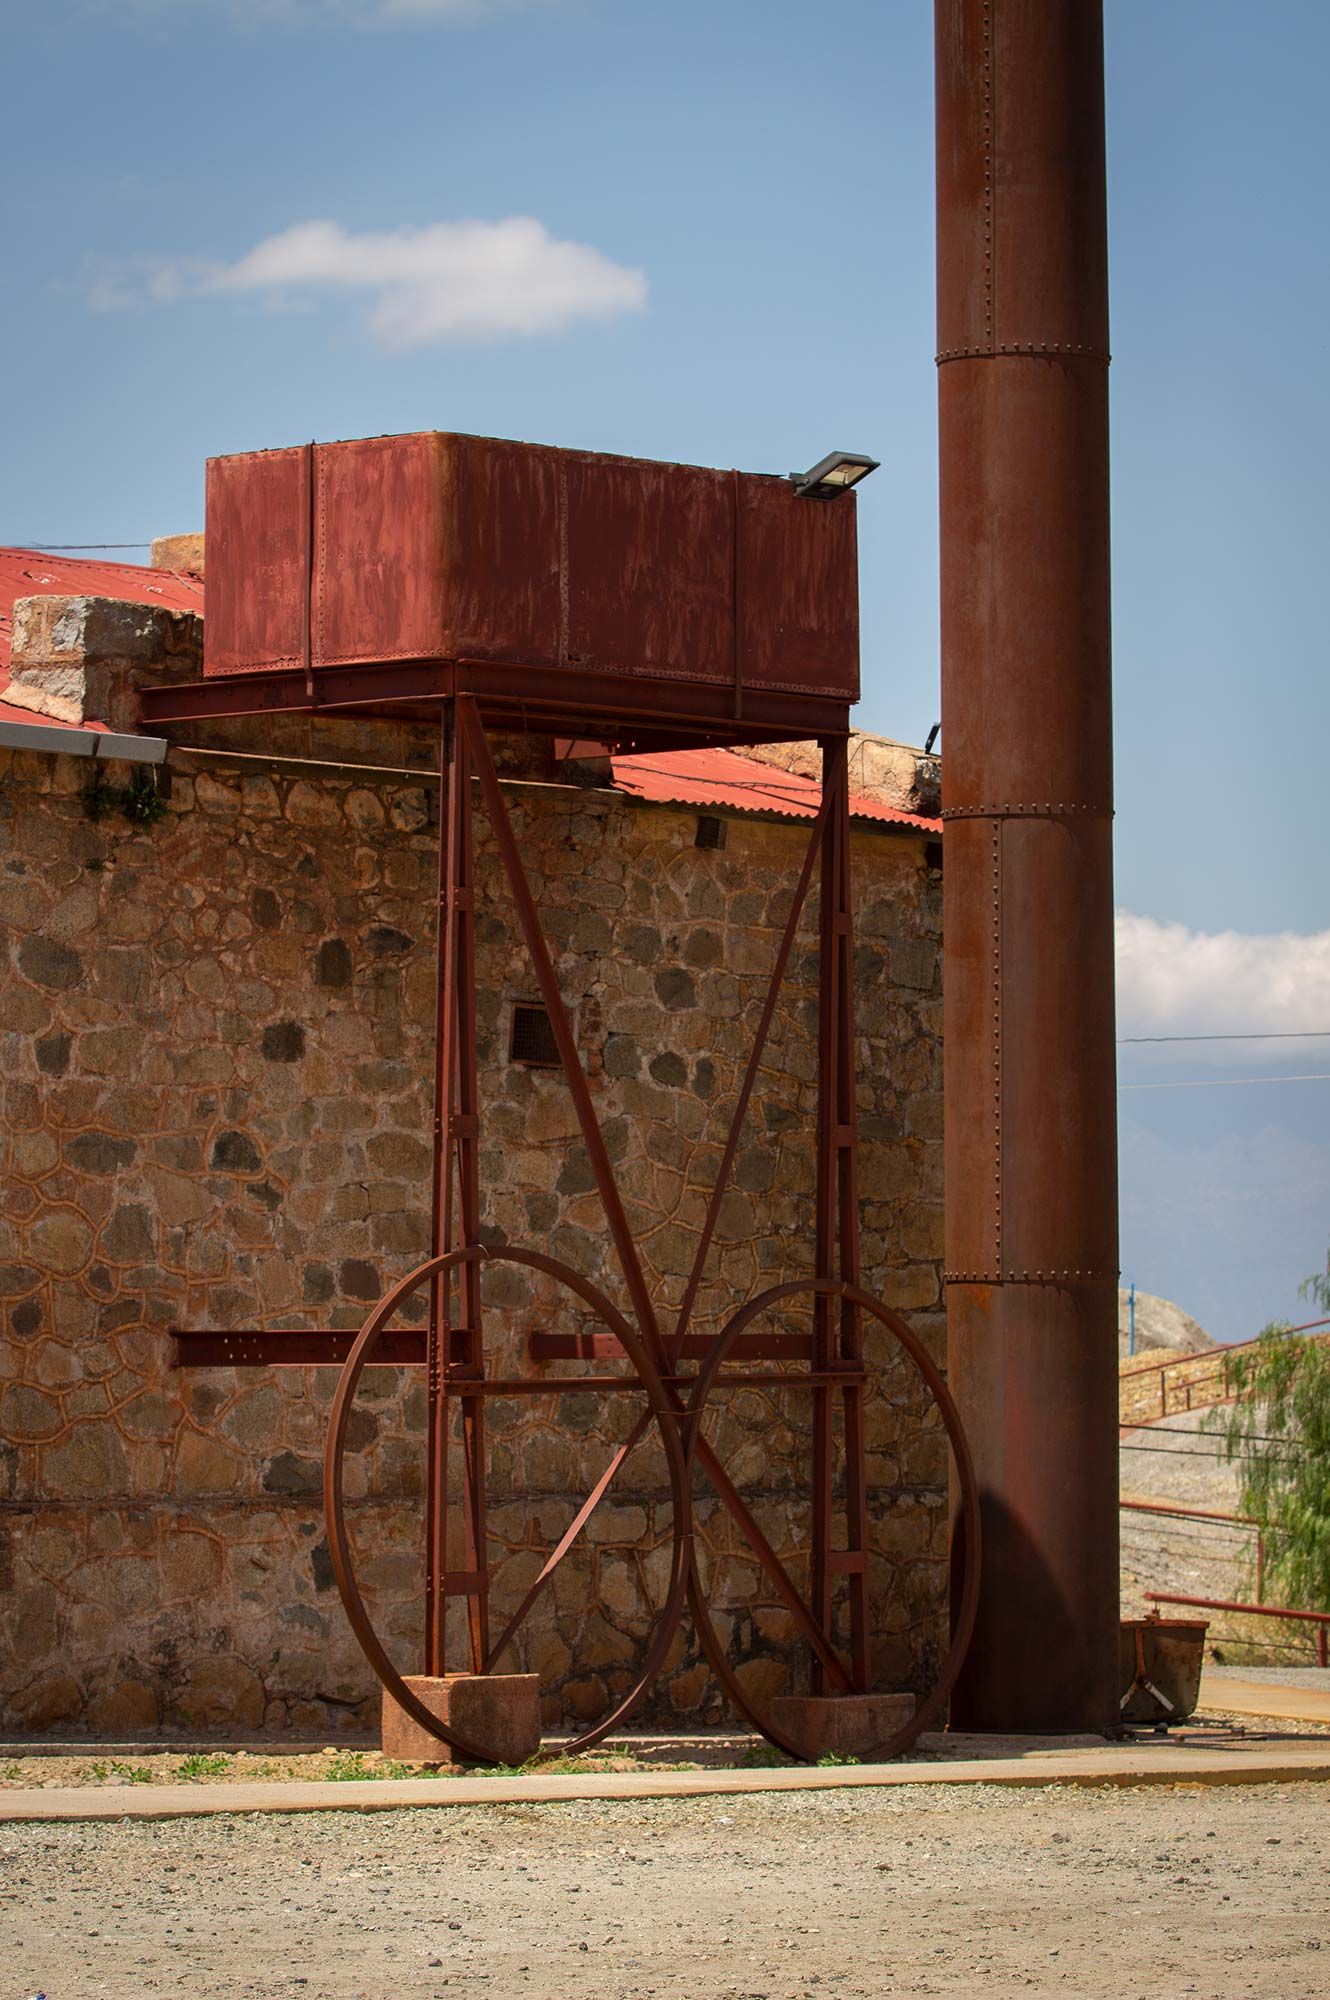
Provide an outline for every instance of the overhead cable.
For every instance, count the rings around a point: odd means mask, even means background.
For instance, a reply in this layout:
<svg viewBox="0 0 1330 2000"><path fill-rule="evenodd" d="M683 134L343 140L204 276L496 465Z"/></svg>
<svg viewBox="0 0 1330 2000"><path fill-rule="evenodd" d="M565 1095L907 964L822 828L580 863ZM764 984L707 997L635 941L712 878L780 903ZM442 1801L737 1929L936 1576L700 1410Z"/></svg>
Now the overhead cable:
<svg viewBox="0 0 1330 2000"><path fill-rule="evenodd" d="M1163 1035L1145 1035L1118 1037L1118 1045L1260 1040L1330 1038L1330 1029L1310 1031L1274 1031Z"/></svg>
<svg viewBox="0 0 1330 2000"><path fill-rule="evenodd" d="M1167 1090L1183 1088L1209 1088L1301 1083L1324 1081L1330 1082L1330 1073L1311 1073L1288 1076L1200 1079L1175 1081L1122 1083L1118 1085L1119 1091L1146 1090Z"/></svg>

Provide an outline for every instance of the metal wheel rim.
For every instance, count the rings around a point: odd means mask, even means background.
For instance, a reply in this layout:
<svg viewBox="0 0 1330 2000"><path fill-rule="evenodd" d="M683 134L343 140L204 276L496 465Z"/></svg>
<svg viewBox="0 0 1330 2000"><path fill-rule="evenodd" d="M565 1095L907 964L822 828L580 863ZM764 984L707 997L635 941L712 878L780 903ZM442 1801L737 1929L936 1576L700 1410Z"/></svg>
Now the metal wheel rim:
<svg viewBox="0 0 1330 2000"><path fill-rule="evenodd" d="M331 1407L324 1463L324 1500L330 1555L339 1594L354 1634L384 1688L416 1723L466 1762L488 1763L493 1758L441 1723L407 1685L379 1641L360 1592L346 1528L343 1485L343 1451L355 1391L385 1325L404 1300L425 1283L465 1264L488 1261L518 1263L555 1278L587 1303L618 1338L646 1392L666 1454L673 1506L671 1583L645 1661L636 1681L610 1712L567 1745L566 1755L588 1748L621 1723L642 1698L657 1674L680 1619L692 1570L690 1465L679 1433L679 1412L672 1407L649 1351L628 1322L589 1280L556 1259L514 1246L473 1246L427 1260L390 1290L366 1320L343 1365Z"/></svg>
<svg viewBox="0 0 1330 2000"><path fill-rule="evenodd" d="M940 1675L913 1717L889 1739L879 1755L882 1762L903 1754L938 1716L961 1671L973 1633L977 1610L981 1548L978 1491L971 1454L954 1400L936 1364L902 1317L858 1287L837 1279L803 1279L771 1287L746 1304L722 1328L705 1359L689 1397L688 1453L690 1474L701 1418L713 1378L737 1339L754 1318L785 1298L809 1293L846 1300L872 1316L896 1337L921 1374L942 1416L960 1482L961 1497L963 1581L948 1650ZM708 1665L734 1707L773 1745L803 1763L806 1753L756 1709L744 1693L719 1641L701 1587L694 1550L688 1584L688 1603Z"/></svg>

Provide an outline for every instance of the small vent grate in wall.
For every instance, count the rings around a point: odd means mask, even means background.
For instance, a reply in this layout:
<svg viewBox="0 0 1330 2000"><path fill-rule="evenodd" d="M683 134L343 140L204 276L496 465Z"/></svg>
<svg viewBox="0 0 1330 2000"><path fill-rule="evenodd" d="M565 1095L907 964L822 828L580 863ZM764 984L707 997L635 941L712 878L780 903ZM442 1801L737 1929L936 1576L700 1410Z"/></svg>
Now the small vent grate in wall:
<svg viewBox="0 0 1330 2000"><path fill-rule="evenodd" d="M536 1003L516 1003L512 1010L509 1056L511 1062L540 1067L560 1067L560 1059L551 1022L544 1006Z"/></svg>
<svg viewBox="0 0 1330 2000"><path fill-rule="evenodd" d="M724 848L726 844L727 828L725 821L718 817L704 814L698 818L694 845L701 850L716 850Z"/></svg>

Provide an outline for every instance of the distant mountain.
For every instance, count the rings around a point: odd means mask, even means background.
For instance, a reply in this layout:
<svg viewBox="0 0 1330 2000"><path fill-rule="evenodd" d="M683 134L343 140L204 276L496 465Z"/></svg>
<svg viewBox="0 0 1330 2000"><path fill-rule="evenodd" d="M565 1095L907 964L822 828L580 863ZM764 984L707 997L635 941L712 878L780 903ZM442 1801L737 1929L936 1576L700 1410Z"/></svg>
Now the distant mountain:
<svg viewBox="0 0 1330 2000"><path fill-rule="evenodd" d="M1135 1297L1135 1351L1137 1355L1154 1349L1183 1353L1207 1351L1219 1345L1204 1330L1196 1320L1172 1301L1137 1290ZM1119 1289L1119 1355L1124 1358L1129 1353L1130 1295L1128 1289Z"/></svg>

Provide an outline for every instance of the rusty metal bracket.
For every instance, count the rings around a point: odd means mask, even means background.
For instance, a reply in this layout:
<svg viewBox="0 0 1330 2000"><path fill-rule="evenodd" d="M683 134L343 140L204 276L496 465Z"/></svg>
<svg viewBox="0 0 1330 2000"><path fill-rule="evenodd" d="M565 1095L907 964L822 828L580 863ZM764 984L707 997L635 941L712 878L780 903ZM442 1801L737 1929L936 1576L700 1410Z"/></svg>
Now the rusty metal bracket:
<svg viewBox="0 0 1330 2000"><path fill-rule="evenodd" d="M1010 1270L1004 1273L1000 1271L958 1272L943 1271L943 1285L989 1285L1028 1284L1060 1287L1087 1286L1107 1286L1117 1289L1121 1273L1100 1273L1076 1270L1044 1271Z"/></svg>
<svg viewBox="0 0 1330 2000"><path fill-rule="evenodd" d="M940 366L949 362L965 360L992 360L1006 357L1029 358L1078 358L1094 360L1108 366L1112 359L1108 351L1090 344L1049 342L1029 343L1009 342L979 347L965 347L939 351L935 356L935 363Z"/></svg>
<svg viewBox="0 0 1330 2000"><path fill-rule="evenodd" d="M1111 805L1096 805L1083 803L1031 804L1020 803L945 807L940 815L943 821L960 820L1052 818L1084 815L1111 820L1115 815Z"/></svg>

